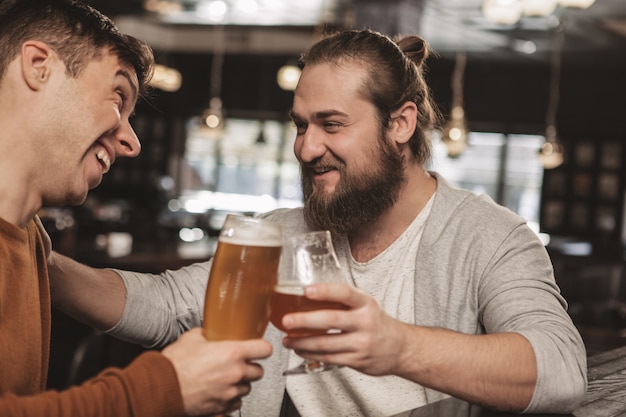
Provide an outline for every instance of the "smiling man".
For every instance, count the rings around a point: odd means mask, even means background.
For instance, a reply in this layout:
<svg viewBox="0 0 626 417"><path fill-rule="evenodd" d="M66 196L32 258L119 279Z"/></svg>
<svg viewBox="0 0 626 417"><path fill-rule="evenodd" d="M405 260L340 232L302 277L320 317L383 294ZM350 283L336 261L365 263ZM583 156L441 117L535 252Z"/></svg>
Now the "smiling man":
<svg viewBox="0 0 626 417"><path fill-rule="evenodd" d="M160 352L145 352L126 369L109 369L81 386L63 392L45 391L49 356L51 309L46 253L46 236L36 216L41 207L83 203L89 190L97 186L118 157L134 157L140 153L140 144L129 120L139 96L145 89L152 72L153 54L149 47L136 39L121 34L111 21L90 7L65 0L6 0L0 3L0 186L0 412L3 417L21 416L81 416L140 417L199 415L230 411L241 406L241 397L249 392L251 381L261 378L263 370L252 361L269 356L272 345L262 340L220 343L207 343L196 328Z"/></svg>
<svg viewBox="0 0 626 417"><path fill-rule="evenodd" d="M321 229L330 229L345 279L353 284L319 284L306 288L308 298L338 302L350 307L346 310L324 310L284 315L283 323L286 328L336 329L341 331L321 336L289 338L272 326L265 335L274 345L274 354L264 364L266 374L243 404L242 415L283 416L390 416L452 395L491 408L531 412L571 412L582 400L586 387L586 355L582 340L566 311L566 303L559 293L548 254L536 235L521 218L488 198L454 187L438 174L427 170L431 149L430 134L438 119L423 73L429 47L419 36L409 36L396 42L381 34L367 30L341 32L323 38L301 56L303 69L290 112L297 129L294 150L301 166L304 208L275 210L262 216L283 224L286 235ZM202 305L210 261L154 276L123 271L93 270L54 253L50 264L54 283L61 288L77 288L84 296L67 298L61 290L52 299L72 315L120 337L150 345L160 345L177 337L181 330L201 323ZM300 356L346 366L339 369L312 375L282 377L281 371L301 363ZM87 295L103 291L117 304L94 304Z"/></svg>

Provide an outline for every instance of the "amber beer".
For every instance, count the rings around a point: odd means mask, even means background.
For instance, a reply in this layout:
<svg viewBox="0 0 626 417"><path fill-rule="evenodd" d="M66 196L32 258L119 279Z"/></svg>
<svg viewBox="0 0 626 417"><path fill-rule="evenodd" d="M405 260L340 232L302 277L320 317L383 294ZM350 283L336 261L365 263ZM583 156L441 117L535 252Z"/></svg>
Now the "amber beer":
<svg viewBox="0 0 626 417"><path fill-rule="evenodd" d="M309 299L304 296L304 288L301 286L295 286L291 287L285 286L278 286L272 294L271 303L271 320L272 324L282 331L286 333L291 337L319 335L325 334L329 331L325 329L295 329L287 330L282 324L282 319L285 314L296 312L302 312L325 309L335 309L348 310L347 306L341 303L336 302L322 301Z"/></svg>
<svg viewBox="0 0 626 417"><path fill-rule="evenodd" d="M205 338L210 341L225 340L242 340L262 337L268 324L270 311L269 302L272 291L276 284L279 262L282 246L281 226L263 220L249 217L229 215L220 234L210 273L205 299L203 330Z"/></svg>

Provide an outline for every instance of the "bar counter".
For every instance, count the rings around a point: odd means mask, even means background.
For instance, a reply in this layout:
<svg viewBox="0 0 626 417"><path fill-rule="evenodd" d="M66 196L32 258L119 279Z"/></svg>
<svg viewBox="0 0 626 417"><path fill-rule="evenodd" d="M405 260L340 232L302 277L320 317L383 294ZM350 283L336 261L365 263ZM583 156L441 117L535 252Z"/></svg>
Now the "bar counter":
<svg viewBox="0 0 626 417"><path fill-rule="evenodd" d="M626 417L626 346L588 357L588 389L582 405L571 414L534 414L536 416L551 417L565 416L588 417ZM500 417L515 415L508 413L495 411L486 409L455 398L450 398L393 416L394 417ZM533 414L526 414L531 417Z"/></svg>

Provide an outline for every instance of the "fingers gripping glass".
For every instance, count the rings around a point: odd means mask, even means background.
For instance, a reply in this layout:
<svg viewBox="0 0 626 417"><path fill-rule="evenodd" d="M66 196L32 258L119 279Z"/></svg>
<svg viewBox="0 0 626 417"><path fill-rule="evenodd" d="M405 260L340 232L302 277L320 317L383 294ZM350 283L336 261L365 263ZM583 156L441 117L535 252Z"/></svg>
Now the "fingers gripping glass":
<svg viewBox="0 0 626 417"><path fill-rule="evenodd" d="M271 322L278 328L292 337L302 336L321 335L329 332L324 329L285 329L282 324L282 318L286 313L308 311L324 309L348 309L344 304L333 302L312 300L304 297L304 288L308 285L325 282L346 282L342 277L339 263L332 243L330 231L320 231L302 234L287 239L283 249L283 259L284 265L278 278L278 283L271 297ZM314 373L337 368L339 365L332 365L317 361L305 359L301 366L285 371L283 375Z"/></svg>

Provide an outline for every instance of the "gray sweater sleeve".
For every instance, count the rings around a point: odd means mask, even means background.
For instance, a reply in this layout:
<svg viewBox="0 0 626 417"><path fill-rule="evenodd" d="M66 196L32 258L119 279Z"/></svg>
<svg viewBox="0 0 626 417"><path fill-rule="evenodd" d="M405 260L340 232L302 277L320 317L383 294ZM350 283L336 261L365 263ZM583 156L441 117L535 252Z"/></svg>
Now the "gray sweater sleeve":
<svg viewBox="0 0 626 417"><path fill-rule="evenodd" d="M185 331L193 327L201 326L205 293L212 261L205 262L197 263L175 270L168 270L160 274L147 274L114 269L121 277L126 288L126 302L123 314L119 322L106 333L121 339L151 348L162 347L174 341ZM285 234L295 234L305 230L300 210L296 209L278 209L259 216L283 223Z"/></svg>
<svg viewBox="0 0 626 417"><path fill-rule="evenodd" d="M211 261L196 263L175 271L168 270L160 274L149 274L115 270L121 277L126 287L126 305L121 319L114 327L107 331L111 335L130 342L140 344L149 348L156 348L164 346L176 340L184 331L201 325L202 320L204 296L211 265Z"/></svg>
<svg viewBox="0 0 626 417"><path fill-rule="evenodd" d="M553 276L551 262L545 250L527 227L521 225L513 230L497 250L494 257L487 266L479 294L480 305L479 318L488 333L512 331L523 335L532 345L536 358L538 375L534 394L526 412L568 412L573 410L583 398L586 388L586 354L582 339L567 313L567 305L561 294Z"/></svg>
<svg viewBox="0 0 626 417"><path fill-rule="evenodd" d="M416 296L416 323L447 328L470 334L513 332L523 335L532 345L537 363L537 381L533 397L525 412L529 413L570 412L582 401L586 388L586 353L582 339L567 312L567 306L556 283L551 262L546 249L522 219L485 196L474 196L467 192L451 189L440 179L435 203L423 235L417 262L421 276L417 277Z"/></svg>

